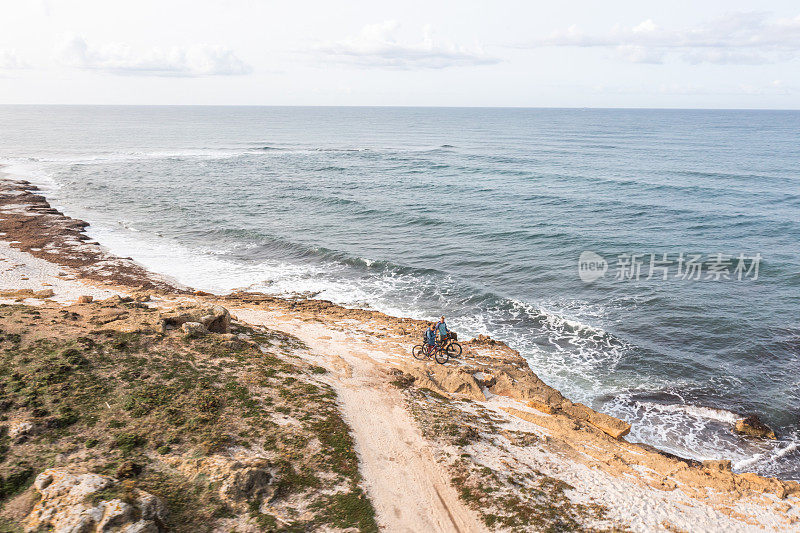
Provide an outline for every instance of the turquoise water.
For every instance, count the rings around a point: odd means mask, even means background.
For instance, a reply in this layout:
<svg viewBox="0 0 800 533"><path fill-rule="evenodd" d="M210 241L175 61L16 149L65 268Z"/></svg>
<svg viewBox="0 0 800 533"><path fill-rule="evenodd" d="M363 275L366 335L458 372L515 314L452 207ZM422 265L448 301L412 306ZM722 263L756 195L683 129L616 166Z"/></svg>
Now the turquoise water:
<svg viewBox="0 0 800 533"><path fill-rule="evenodd" d="M737 469L800 479L800 318L800 112L746 111L369 108L0 107L0 161L6 172L43 185L52 202L68 214L92 222L89 233L116 252L195 287L222 292L241 287L277 294L309 294L341 303L423 318L444 315L464 335L489 334L518 348L539 375L570 397L633 422L631 437L695 459L731 457ZM757 412L782 435L777 443L756 443L733 436L730 429L736 417ZM578 258L584 250L597 253L609 263L605 276L588 284L579 277ZM701 280L675 278L680 254L700 256ZM640 279L615 279L623 254L641 254ZM717 253L730 255L729 280L708 279ZM669 280L658 269L649 277L650 255L667 255ZM735 271L739 254L746 255L741 281ZM747 272L758 253L759 272Z"/></svg>

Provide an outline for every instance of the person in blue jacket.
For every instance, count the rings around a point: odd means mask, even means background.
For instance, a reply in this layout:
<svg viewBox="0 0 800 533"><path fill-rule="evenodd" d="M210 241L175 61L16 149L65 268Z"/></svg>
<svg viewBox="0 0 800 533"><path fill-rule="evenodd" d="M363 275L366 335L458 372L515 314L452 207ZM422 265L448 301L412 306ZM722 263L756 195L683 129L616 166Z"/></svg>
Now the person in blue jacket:
<svg viewBox="0 0 800 533"><path fill-rule="evenodd" d="M440 342L444 346L450 338L450 332L446 324L444 315L442 316L440 321L437 323L436 327Z"/></svg>
<svg viewBox="0 0 800 533"><path fill-rule="evenodd" d="M430 322L428 330L426 329L424 336L429 352L435 348L436 342L436 332L434 324Z"/></svg>

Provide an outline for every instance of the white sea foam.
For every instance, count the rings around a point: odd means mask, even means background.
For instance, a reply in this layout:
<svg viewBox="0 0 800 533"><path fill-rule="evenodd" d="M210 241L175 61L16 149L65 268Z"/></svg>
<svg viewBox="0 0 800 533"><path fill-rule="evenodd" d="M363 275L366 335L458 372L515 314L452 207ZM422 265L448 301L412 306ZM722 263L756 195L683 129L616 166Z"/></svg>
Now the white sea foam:
<svg viewBox="0 0 800 533"><path fill-rule="evenodd" d="M750 457L735 462L733 465L734 470L741 471L746 471L751 469L757 465L764 463L773 463L782 458L800 449L800 445L796 439L783 447L777 447L769 452L759 453L755 454Z"/></svg>
<svg viewBox="0 0 800 533"><path fill-rule="evenodd" d="M649 402L636 402L638 406L648 410L652 410L659 411L663 413L684 413L693 417L714 420L731 424L735 424L735 422L743 417L736 413L726 410L699 406L680 404L660 404Z"/></svg>

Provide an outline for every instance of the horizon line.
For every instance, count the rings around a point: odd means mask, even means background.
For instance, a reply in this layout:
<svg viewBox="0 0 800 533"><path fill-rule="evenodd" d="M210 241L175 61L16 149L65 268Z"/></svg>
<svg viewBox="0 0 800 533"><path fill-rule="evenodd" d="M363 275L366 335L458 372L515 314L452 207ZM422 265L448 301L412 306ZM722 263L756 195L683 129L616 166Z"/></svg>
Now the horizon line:
<svg viewBox="0 0 800 533"><path fill-rule="evenodd" d="M116 104L58 103L0 103L0 107L188 107L215 107L266 108L349 108L382 109L390 108L405 109L515 109L548 110L629 110L700 111L800 111L800 108L774 108L744 107L740 108L710 107L634 107L612 106L608 107L594 106L462 106L424 105L352 105L294 104L144 104L120 103Z"/></svg>

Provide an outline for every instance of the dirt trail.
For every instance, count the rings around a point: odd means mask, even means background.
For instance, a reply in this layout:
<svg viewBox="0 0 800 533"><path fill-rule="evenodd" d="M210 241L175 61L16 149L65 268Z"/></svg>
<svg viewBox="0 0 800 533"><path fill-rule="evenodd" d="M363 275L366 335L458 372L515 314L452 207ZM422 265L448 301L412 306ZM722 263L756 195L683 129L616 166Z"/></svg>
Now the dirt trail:
<svg viewBox="0 0 800 533"><path fill-rule="evenodd" d="M392 532L452 532L467 533L488 531L459 499L442 469L436 462L427 443L404 407L401 392L389 384L389 376L377 366L366 350L367 345L354 341L352 335L322 325L288 319L266 312L247 309L230 309L234 315L247 322L279 329L296 336L310 346L316 363L323 363L317 357L324 356L324 364L337 378L329 380L338 393L344 418L352 428L368 493L376 510L378 521L384 530Z"/></svg>

